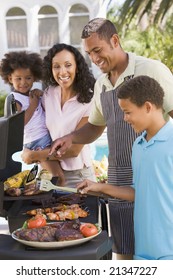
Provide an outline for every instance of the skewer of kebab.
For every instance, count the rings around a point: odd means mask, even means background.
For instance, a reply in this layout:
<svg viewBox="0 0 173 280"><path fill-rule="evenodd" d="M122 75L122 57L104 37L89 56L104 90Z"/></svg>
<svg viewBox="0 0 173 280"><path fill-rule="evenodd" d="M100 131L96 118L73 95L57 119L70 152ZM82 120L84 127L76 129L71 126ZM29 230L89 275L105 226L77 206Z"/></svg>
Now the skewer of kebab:
<svg viewBox="0 0 173 280"><path fill-rule="evenodd" d="M64 220L68 219L71 220L88 216L88 211L85 210L81 208L78 204L68 205L62 205L64 204L60 205L43 209L44 208L39 208L31 210L30 210L23 214L33 215L33 216L37 215L38 212L46 215L46 217L50 220Z"/></svg>

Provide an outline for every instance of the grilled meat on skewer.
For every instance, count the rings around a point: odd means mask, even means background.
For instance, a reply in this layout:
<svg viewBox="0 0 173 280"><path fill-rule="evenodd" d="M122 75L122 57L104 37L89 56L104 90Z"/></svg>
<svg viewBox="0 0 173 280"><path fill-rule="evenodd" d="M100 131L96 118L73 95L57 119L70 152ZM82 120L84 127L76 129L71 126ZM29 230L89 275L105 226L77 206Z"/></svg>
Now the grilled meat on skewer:
<svg viewBox="0 0 173 280"><path fill-rule="evenodd" d="M83 209L77 204L67 205L61 204L56 206L43 209L42 208L30 210L26 212L26 214L31 215L36 215L39 209L39 213L41 210L41 213L46 214L47 218L50 220L72 220L79 218L83 218L88 216L88 211L87 211Z"/></svg>

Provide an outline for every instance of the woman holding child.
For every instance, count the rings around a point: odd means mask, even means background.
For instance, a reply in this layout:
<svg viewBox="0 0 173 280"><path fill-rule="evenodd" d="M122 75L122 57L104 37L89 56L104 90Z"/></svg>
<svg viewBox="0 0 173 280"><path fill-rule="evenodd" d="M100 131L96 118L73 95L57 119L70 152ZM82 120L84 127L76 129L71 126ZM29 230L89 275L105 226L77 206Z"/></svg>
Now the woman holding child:
<svg viewBox="0 0 173 280"><path fill-rule="evenodd" d="M92 103L93 91L95 80L93 76L90 72L84 58L78 50L72 46L64 44L55 44L48 52L43 61L43 81L46 87L43 97L43 106L45 110L46 120L46 124L50 133L52 140L54 140L83 126L88 121L88 117L91 109ZM59 158L56 156L48 156L49 152L49 148L43 151L31 151L27 149L23 150L22 158L25 163L30 164L34 162L41 162L46 160L50 161L55 160L59 160L65 176L65 186L75 187L77 183L86 178L95 180L95 175L93 171L89 145L73 144L72 146L63 157Z"/></svg>

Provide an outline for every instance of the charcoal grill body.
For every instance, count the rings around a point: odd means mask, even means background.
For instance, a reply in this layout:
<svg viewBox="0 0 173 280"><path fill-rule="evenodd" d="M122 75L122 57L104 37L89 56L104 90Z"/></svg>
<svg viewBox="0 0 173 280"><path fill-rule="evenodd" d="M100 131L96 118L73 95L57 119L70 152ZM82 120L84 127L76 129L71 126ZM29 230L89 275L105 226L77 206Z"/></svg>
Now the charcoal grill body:
<svg viewBox="0 0 173 280"><path fill-rule="evenodd" d="M35 196L28 196L10 197L5 195L4 192L3 182L9 177L21 171L22 163L13 161L12 156L15 152L21 151L23 147L23 141L24 119L24 111L20 113L14 113L12 116L9 107L7 102L6 115L0 119L0 141L1 145L0 154L0 216L4 217L8 220L9 228L11 233L22 226L24 222L30 216L23 215L26 211L36 207L37 209L36 205L33 205L33 201L42 200L46 199L52 196L53 191ZM98 197L91 197L87 196L85 200L90 212L90 215L86 218L82 219L83 222L87 222L98 223ZM65 193L62 194L65 195Z"/></svg>
<svg viewBox="0 0 173 280"><path fill-rule="evenodd" d="M24 111L10 116L0 118L0 146L1 144L0 153L0 216L5 217L6 217L11 204L11 202L4 202L4 194L3 181L4 181L9 177L21 171L22 163L13 161L12 156L15 152L20 151L22 150L23 144L23 139L24 117Z"/></svg>
<svg viewBox="0 0 173 280"><path fill-rule="evenodd" d="M12 156L15 152L21 151L23 147L24 111L13 115L8 115L0 118L0 141L1 145L0 154L0 216L7 218L10 232L12 232L22 226L27 217L27 216L23 214L26 210L31 208L33 200L42 199L52 196L52 192L32 197L7 197L4 193L3 181L9 177L21 171L22 163L13 161ZM89 242L80 246L74 247L73 249L51 250L40 251L36 249L27 248L23 245L12 239L10 235L6 235L0 234L0 260L25 259L60 259L64 260L75 259L111 259L112 243L106 231L103 231L100 235ZM86 197L86 204L90 211L90 215L86 218L82 219L83 222L88 222L97 223L98 219L98 199L95 197Z"/></svg>

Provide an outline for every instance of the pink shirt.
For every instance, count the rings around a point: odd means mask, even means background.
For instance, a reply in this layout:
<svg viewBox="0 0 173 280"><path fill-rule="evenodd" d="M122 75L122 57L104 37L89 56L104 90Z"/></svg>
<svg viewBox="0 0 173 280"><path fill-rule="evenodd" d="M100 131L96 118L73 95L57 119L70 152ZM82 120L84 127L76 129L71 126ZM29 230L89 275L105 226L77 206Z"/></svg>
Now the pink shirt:
<svg viewBox="0 0 173 280"><path fill-rule="evenodd" d="M46 124L51 136L52 140L54 140L67 134L75 130L78 124L83 117L88 117L92 106L92 102L83 104L78 102L76 96L72 98L65 102L63 108L61 108L61 89L58 85L57 87L50 87L45 92L43 96L43 102L45 109L46 120ZM91 158L90 149L90 145L85 145L79 155L76 157L65 159L61 161L61 165L64 170L74 170L81 169L85 166L88 167L92 165Z"/></svg>

